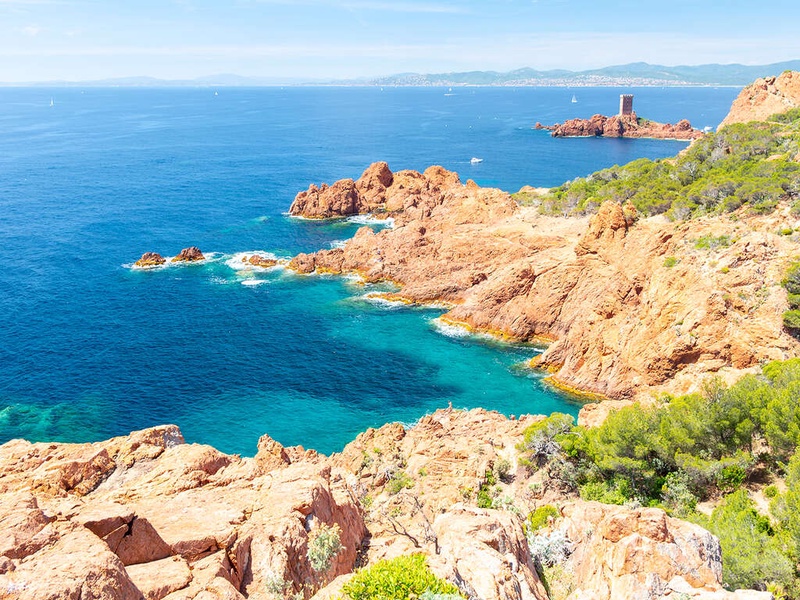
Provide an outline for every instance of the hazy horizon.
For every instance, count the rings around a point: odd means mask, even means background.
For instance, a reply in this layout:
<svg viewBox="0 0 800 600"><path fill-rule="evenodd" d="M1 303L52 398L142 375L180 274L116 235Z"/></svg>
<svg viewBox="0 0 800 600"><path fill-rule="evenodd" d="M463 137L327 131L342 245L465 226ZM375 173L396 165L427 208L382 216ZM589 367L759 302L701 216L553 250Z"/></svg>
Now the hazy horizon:
<svg viewBox="0 0 800 600"><path fill-rule="evenodd" d="M107 3L96 0L0 0L0 59L4 63L0 77L4 82L81 81L136 77L181 80L228 74L287 81L370 78L408 72L508 71L520 68L582 70L636 62L666 65L732 64L757 65L786 61L800 57L800 36L795 35L800 6L784 0L756 6L742 0L712 0L699 6L692 0L675 0L668 5L648 6L627 0L613 0L601 6L587 0L504 0L490 3L473 0L403 0L395 2L376 0L233 0L225 5L209 0L180 0Z"/></svg>

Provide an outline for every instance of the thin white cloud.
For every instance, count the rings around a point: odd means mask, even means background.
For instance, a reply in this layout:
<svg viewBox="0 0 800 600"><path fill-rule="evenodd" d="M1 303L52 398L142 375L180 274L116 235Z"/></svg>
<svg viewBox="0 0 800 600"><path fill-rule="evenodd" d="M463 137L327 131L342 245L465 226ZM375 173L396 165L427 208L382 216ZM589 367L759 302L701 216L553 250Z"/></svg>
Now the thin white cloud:
<svg viewBox="0 0 800 600"><path fill-rule="evenodd" d="M21 28L20 30L22 34L32 37L34 37L41 33L42 29L41 27L32 25Z"/></svg>
<svg viewBox="0 0 800 600"><path fill-rule="evenodd" d="M404 2L347 1L346 1L339 4L344 8L351 10L365 10L387 12L420 13L421 14L463 14L469 12L465 8L453 5L445 4L435 4Z"/></svg>
<svg viewBox="0 0 800 600"><path fill-rule="evenodd" d="M412 1L400 2L392 2L376 0L242 0L243 3L266 4L274 4L294 6L300 5L307 6L318 6L334 8L345 10L361 10L383 12L432 14L465 14L471 12L466 8L453 3L417 2Z"/></svg>

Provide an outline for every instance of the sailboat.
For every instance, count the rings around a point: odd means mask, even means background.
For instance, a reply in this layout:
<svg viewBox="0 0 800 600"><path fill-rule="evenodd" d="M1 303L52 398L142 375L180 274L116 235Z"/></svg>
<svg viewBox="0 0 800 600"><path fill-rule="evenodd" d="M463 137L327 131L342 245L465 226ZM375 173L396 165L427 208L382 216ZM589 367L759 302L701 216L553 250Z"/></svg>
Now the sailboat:
<svg viewBox="0 0 800 600"><path fill-rule="evenodd" d="M577 103L578 101L575 95L573 95L571 101L571 103Z"/></svg>
<svg viewBox="0 0 800 600"><path fill-rule="evenodd" d="M54 107L54 99L51 97L49 106L52 107Z"/></svg>

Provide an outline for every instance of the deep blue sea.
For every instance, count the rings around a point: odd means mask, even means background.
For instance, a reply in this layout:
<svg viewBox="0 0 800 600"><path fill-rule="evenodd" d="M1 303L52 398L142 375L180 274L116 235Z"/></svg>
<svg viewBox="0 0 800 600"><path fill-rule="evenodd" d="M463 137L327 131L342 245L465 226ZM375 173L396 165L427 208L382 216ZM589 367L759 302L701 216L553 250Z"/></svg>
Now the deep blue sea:
<svg viewBox="0 0 800 600"><path fill-rule="evenodd" d="M481 406L508 414L578 412L578 403L547 388L539 374L520 365L540 350L528 345L506 345L479 337L463 337L437 327L438 310L373 306L359 298L370 290L344 279L237 270L234 258L241 252L263 251L282 257L330 246L353 235L359 225L348 222L313 222L291 219L284 214L296 193L313 183L358 176L373 161L386 160L394 171L440 164L482 184L515 191L524 185L551 186L604 167L638 158L672 156L686 144L667 140L553 139L531 125L616 111L621 89L494 88L299 88L213 89L0 89L0 444L16 436L38 441L93 441L163 423L178 423L189 442L209 443L226 452L254 455L258 437L266 432L284 444L299 444L326 452L337 450L364 429L391 421L412 422L436 408ZM633 89L638 114L661 122L689 118L696 127L720 123L738 90L727 88ZM146 250L171 256L193 244L212 257L204 264L142 272L128 268ZM485 159L471 166L470 157Z"/></svg>

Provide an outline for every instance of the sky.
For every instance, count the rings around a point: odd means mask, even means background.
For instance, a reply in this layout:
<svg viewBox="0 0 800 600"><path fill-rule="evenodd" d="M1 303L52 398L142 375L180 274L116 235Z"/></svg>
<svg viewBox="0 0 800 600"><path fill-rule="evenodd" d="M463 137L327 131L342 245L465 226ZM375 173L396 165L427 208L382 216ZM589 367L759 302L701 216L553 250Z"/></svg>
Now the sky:
<svg viewBox="0 0 800 600"><path fill-rule="evenodd" d="M800 58L800 2L794 0L666 0L658 2L643 0L139 0L0 0L0 82L68 81L140 76L168 79L188 79L225 73L287 81L371 77L408 72L430 73L477 70L506 71L521 68L580 70L639 61L669 65L716 63L765 64Z"/></svg>

